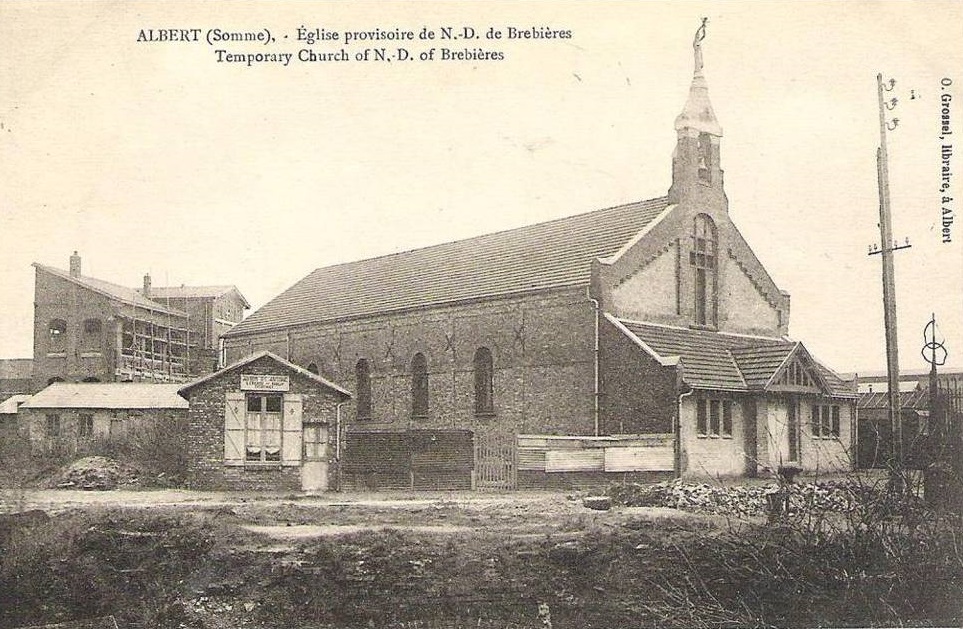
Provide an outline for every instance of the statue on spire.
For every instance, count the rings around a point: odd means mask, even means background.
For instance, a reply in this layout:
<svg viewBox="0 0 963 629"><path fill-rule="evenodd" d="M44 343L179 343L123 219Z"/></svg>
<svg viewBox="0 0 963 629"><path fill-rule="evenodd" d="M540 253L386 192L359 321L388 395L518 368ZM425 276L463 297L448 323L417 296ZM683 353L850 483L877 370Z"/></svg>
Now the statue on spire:
<svg viewBox="0 0 963 629"><path fill-rule="evenodd" d="M706 34L706 26L708 19L707 17L703 17L702 22L695 34L693 42L694 56L694 74L697 75L701 74L703 67L703 61L701 47L701 43L704 39Z"/></svg>

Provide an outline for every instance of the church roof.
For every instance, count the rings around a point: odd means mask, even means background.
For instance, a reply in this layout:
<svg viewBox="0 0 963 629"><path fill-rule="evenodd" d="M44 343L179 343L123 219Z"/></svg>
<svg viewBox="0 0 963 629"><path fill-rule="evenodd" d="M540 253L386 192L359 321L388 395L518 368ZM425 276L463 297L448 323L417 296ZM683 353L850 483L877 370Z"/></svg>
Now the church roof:
<svg viewBox="0 0 963 629"><path fill-rule="evenodd" d="M316 270L255 312L224 336L232 336L322 321L331 321L519 293L590 284L592 260L614 254L637 233L657 218L667 204L665 196L580 214L524 227L380 257L320 268Z"/></svg>
<svg viewBox="0 0 963 629"><path fill-rule="evenodd" d="M93 291L119 302L153 311L183 317L188 315L177 309L168 307L162 304L146 298L135 289L87 276L73 276L68 272L57 268L44 265L34 262L33 267L56 276Z"/></svg>
<svg viewBox="0 0 963 629"><path fill-rule="evenodd" d="M691 387L698 389L737 391L765 391L773 378L793 355L802 354L815 365L824 384L832 395L851 396L856 394L851 385L810 356L801 343L784 338L764 337L722 333L717 331L682 328L649 323L618 320L627 330L664 360L673 357L681 358L683 380Z"/></svg>

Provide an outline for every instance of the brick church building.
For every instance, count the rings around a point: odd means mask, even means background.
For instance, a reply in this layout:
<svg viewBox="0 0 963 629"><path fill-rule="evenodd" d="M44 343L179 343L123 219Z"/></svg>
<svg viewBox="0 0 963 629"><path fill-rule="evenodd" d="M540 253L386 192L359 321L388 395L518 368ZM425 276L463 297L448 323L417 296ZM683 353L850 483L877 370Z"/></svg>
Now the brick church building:
<svg viewBox="0 0 963 629"><path fill-rule="evenodd" d="M675 121L677 144L672 159L672 182L667 195L474 238L314 270L223 336L226 359L231 362L257 351L269 351L343 386L354 394L343 415L348 434L458 429L480 438L504 434L515 440L517 470L546 475L660 470L683 476L764 474L788 464L812 471L850 469L855 389L814 358L802 343L789 339L790 298L774 282L730 218L721 165L722 129L713 112L703 71L700 30L694 43L695 70L685 107ZM645 444L609 453L609 445L631 436L669 439L658 465L647 459Z"/></svg>

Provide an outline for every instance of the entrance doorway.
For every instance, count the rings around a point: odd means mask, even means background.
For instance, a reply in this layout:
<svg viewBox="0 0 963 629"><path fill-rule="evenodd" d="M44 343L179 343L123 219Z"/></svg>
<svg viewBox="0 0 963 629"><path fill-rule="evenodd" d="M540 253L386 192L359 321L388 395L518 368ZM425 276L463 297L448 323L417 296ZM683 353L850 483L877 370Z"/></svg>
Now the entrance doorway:
<svg viewBox="0 0 963 629"><path fill-rule="evenodd" d="M326 491L328 487L328 425L319 423L305 423L303 427L303 454L301 472L301 483L303 491L312 492Z"/></svg>

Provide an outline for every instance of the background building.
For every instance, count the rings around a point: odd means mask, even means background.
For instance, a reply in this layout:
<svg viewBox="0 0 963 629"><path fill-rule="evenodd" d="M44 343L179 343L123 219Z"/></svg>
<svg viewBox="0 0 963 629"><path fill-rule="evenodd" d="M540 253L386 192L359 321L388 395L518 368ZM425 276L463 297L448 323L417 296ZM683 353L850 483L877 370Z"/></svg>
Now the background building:
<svg viewBox="0 0 963 629"><path fill-rule="evenodd" d="M249 304L234 286L153 288L148 275L140 291L81 274L81 257L75 252L70 258L69 272L35 262L36 276L34 315L34 355L32 373L32 388L35 392L53 381L102 382L126 381L181 382L216 369L218 341L223 331L240 320Z"/></svg>

